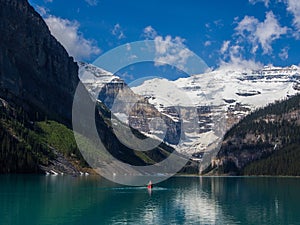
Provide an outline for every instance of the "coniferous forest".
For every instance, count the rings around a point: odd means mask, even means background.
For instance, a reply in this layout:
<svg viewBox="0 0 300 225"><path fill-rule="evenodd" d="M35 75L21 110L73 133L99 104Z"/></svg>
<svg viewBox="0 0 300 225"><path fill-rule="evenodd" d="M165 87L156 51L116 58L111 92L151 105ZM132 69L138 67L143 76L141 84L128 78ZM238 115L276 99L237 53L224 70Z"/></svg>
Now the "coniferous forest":
<svg viewBox="0 0 300 225"><path fill-rule="evenodd" d="M286 100L274 103L264 108L258 110L247 116L229 130L225 136L223 145L217 157L222 162L215 169L222 174L255 175L283 175L300 176L300 164L299 160L300 152L300 96L298 95Z"/></svg>
<svg viewBox="0 0 300 225"><path fill-rule="evenodd" d="M78 149L73 134L73 132L63 125L54 121L43 120L38 122L31 121L25 112L21 108L17 110L11 107L5 102L3 100L0 113L0 138L1 142L0 155L0 173L24 173L41 172L40 165L49 166L50 161L56 159L58 155L71 159L78 167L87 166Z"/></svg>

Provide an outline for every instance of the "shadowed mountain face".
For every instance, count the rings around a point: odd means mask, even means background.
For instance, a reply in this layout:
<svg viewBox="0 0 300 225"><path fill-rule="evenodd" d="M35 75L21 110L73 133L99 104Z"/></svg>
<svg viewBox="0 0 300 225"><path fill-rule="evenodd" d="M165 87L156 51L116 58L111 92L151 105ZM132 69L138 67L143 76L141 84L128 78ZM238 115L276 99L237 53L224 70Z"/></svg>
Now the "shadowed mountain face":
<svg viewBox="0 0 300 225"><path fill-rule="evenodd" d="M62 46L51 34L47 26L41 17L29 4L26 0L0 0L0 97L5 99L11 104L25 109L32 119L44 119L46 114L48 118L51 118L63 122L69 125L71 120L71 113L73 97L78 81L78 67L77 65Z"/></svg>
<svg viewBox="0 0 300 225"><path fill-rule="evenodd" d="M30 6L27 0L0 0L0 129L0 160L1 164L0 173L9 173L13 172L28 173L54 170L59 173L77 173L71 164L82 158L74 140L72 131L61 127L61 122L71 128L73 98L79 81L78 74L78 66L62 46L51 34L47 26L40 15ZM110 119L110 112L104 106L101 110L101 103L98 107L98 113L95 114L99 137L110 154L122 161L134 165L147 165L159 162L166 158L174 149L163 144L148 152L136 152L120 142L112 130ZM73 149L66 152L60 149L60 144L67 142L66 133L68 133L69 141ZM84 107L84 104L92 104L92 100L84 102L80 107ZM135 135L144 138L142 134L134 130ZM51 142L49 137L58 137ZM104 158L96 158L102 163ZM83 120L81 126L87 126ZM47 131L37 128L44 127ZM76 168L82 169L79 164ZM52 129L54 125L58 130ZM57 123L49 120L57 121Z"/></svg>

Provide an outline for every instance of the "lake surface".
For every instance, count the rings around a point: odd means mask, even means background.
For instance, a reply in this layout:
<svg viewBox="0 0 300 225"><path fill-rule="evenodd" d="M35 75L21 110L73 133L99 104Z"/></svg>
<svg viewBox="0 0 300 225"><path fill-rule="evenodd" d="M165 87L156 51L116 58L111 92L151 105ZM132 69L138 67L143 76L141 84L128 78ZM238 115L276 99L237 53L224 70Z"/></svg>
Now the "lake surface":
<svg viewBox="0 0 300 225"><path fill-rule="evenodd" d="M27 175L0 175L0 224L7 225L61 224L76 224L80 225L99 224L216 224L300 224L300 178L253 178L225 177L174 177L155 186L150 194L146 187L133 187L121 186L96 177L47 176Z"/></svg>

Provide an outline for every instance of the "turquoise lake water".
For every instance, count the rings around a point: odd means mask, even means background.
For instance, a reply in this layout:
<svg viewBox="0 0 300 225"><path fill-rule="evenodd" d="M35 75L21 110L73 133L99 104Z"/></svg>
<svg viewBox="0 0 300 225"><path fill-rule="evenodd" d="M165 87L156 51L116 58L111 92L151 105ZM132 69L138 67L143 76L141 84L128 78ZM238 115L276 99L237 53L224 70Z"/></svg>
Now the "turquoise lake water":
<svg viewBox="0 0 300 225"><path fill-rule="evenodd" d="M146 187L133 187L121 186L96 177L47 176L27 175L0 175L0 224L6 225L63 224L74 224L78 225L101 224L211 224L300 224L300 178L262 178L216 177L174 177L155 186L150 194Z"/></svg>

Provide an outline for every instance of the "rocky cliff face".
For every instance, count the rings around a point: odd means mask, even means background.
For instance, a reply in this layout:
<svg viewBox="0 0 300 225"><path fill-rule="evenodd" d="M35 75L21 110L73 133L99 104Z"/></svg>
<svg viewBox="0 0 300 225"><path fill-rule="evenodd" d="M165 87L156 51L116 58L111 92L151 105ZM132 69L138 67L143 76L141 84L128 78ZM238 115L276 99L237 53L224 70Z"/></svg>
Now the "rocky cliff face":
<svg viewBox="0 0 300 225"><path fill-rule="evenodd" d="M111 73L93 65L80 62L79 65L79 77L92 97L98 99L122 121L134 129L135 129L148 135L154 135L167 143L175 145L179 143L181 135L181 121L175 107L166 108L164 112L159 112L153 105L149 103L149 98L145 98L145 97L134 93L122 79ZM165 137L162 135L165 131ZM166 116L170 114L171 116Z"/></svg>
<svg viewBox="0 0 300 225"><path fill-rule="evenodd" d="M24 108L30 114L33 119L44 119L45 115L50 118L69 124L71 117L71 110L74 92L79 80L78 77L78 67L77 65L62 46L51 34L47 26L39 14L35 12L26 0L0 0L0 80L0 96L10 103Z"/></svg>
<svg viewBox="0 0 300 225"><path fill-rule="evenodd" d="M120 119L134 129L135 129L148 135L153 135L159 138L165 142L171 144L177 145L179 143L181 134L181 121L175 107L171 107L167 109L176 119L175 120L164 114L158 111L153 105L149 103L148 99L134 93L127 85L123 80L119 79L115 79L110 82L105 84L102 88L99 94L99 100L107 106ZM165 136L161 135L165 133Z"/></svg>

